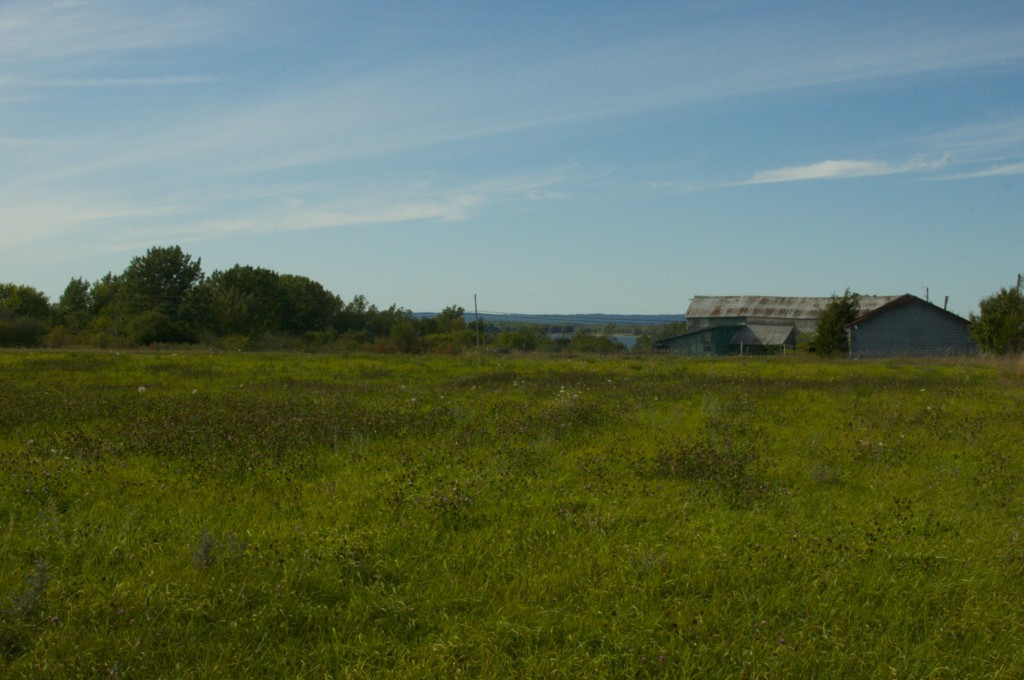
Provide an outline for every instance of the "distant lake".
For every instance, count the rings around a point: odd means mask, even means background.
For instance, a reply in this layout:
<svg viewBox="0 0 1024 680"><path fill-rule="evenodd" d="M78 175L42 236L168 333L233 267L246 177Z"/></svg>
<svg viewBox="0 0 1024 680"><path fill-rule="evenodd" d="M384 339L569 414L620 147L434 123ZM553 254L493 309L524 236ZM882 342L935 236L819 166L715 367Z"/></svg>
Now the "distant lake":
<svg viewBox="0 0 1024 680"><path fill-rule="evenodd" d="M627 349L631 351L635 345L639 337L635 335L612 335L607 337L624 345Z"/></svg>

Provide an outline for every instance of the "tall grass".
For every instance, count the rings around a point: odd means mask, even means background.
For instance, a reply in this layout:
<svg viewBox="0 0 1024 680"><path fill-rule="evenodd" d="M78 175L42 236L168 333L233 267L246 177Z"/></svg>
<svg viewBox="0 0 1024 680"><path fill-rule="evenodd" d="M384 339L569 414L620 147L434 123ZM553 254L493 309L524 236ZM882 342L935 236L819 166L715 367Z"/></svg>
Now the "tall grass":
<svg viewBox="0 0 1024 680"><path fill-rule="evenodd" d="M981 362L822 362L788 359L683 361L673 359L490 357L440 358L10 352L0 354L0 664L10 676L85 677L538 677L1018 677L1024 674L1024 518L1020 364Z"/></svg>

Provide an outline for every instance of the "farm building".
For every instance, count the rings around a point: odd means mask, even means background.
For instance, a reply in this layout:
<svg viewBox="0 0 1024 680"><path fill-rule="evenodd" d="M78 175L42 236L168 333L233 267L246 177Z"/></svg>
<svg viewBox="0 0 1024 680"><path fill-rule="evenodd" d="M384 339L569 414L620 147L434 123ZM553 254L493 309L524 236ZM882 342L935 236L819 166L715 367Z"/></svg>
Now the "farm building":
<svg viewBox="0 0 1024 680"><path fill-rule="evenodd" d="M797 332L793 326L728 324L709 326L674 337L658 341L652 346L657 350L690 356L719 356L733 354L764 354L795 349Z"/></svg>
<svg viewBox="0 0 1024 680"><path fill-rule="evenodd" d="M693 298L686 314L688 333L654 343L654 349L691 356L716 356L732 354L765 354L795 349L798 335L813 333L822 312L830 301L831 297L719 296L698 296ZM898 296L861 296L861 309L867 312L894 300Z"/></svg>
<svg viewBox="0 0 1024 680"><path fill-rule="evenodd" d="M832 298L828 297L725 296L695 296L686 312L687 329L693 331L710 326L741 325L795 326L797 333L814 333L818 319ZM899 296L866 296L860 296L860 309L865 313L893 300Z"/></svg>
<svg viewBox="0 0 1024 680"><path fill-rule="evenodd" d="M688 329L686 334L654 342L654 349L689 356L707 356L769 354L795 349L798 335L814 333L819 318L832 297L698 296L692 300L686 314ZM860 357L957 355L977 352L968 332L968 320L910 294L899 296L860 296L860 316L846 327L850 344L850 356Z"/></svg>
<svg viewBox="0 0 1024 680"><path fill-rule="evenodd" d="M869 311L864 312L853 322L847 326L851 357L920 356L939 356L971 354L978 350L969 333L969 322L961 317L915 296L907 294Z"/></svg>

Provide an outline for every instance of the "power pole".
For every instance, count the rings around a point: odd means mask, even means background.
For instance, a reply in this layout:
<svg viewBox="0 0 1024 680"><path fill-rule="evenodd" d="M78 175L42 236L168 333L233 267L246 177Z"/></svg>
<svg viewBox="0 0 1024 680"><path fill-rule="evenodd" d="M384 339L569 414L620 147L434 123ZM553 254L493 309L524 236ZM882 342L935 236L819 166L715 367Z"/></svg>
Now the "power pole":
<svg viewBox="0 0 1024 680"><path fill-rule="evenodd" d="M474 309L476 324L476 344L478 351L480 348L480 323L478 310L477 303L477 296L478 295L474 294Z"/></svg>
<svg viewBox="0 0 1024 680"><path fill-rule="evenodd" d="M1019 295L1022 291L1022 274L1019 273L1017 279L1017 291Z"/></svg>

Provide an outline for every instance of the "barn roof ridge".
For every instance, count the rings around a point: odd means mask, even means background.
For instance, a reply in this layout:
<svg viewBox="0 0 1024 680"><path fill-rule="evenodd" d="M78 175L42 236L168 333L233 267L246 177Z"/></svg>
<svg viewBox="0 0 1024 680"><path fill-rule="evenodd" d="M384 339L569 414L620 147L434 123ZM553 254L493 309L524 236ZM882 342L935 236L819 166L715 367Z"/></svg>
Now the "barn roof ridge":
<svg viewBox="0 0 1024 680"><path fill-rule="evenodd" d="M741 295L735 296L699 296L693 297L686 313L686 318L719 317L774 317L798 319L817 319L833 297ZM861 310L871 311L896 299L901 296L859 295Z"/></svg>
<svg viewBox="0 0 1024 680"><path fill-rule="evenodd" d="M912 294L906 293L888 302L861 314L852 322L844 327L854 326L866 320L869 320L892 310L912 302L917 301L929 306L951 318L964 323L969 323L969 321L960 316L929 301Z"/></svg>

